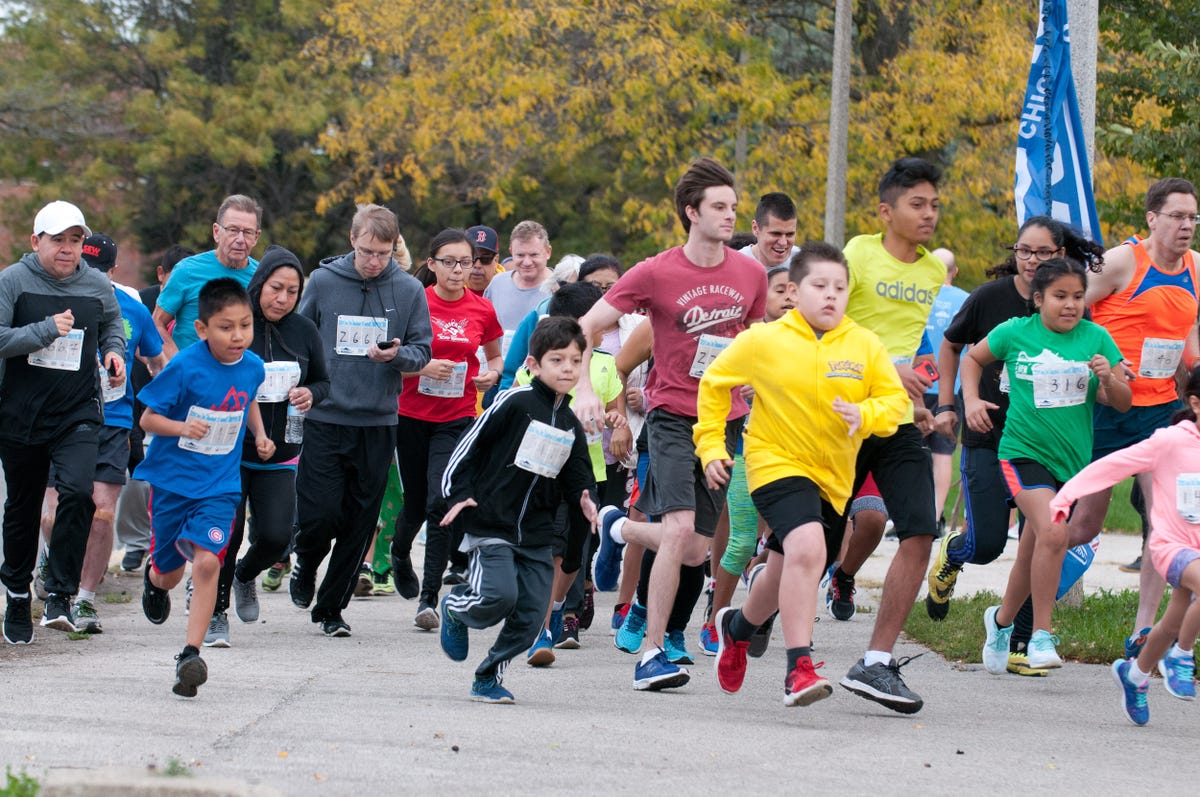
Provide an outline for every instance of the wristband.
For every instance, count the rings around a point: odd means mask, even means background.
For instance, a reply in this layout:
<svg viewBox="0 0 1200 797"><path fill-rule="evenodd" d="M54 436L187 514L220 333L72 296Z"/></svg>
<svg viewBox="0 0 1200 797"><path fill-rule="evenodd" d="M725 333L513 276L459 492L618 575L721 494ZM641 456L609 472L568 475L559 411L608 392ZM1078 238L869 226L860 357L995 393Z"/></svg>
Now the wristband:
<svg viewBox="0 0 1200 797"><path fill-rule="evenodd" d="M939 405L936 409L934 413L935 416L944 412L957 412L957 409L955 405Z"/></svg>

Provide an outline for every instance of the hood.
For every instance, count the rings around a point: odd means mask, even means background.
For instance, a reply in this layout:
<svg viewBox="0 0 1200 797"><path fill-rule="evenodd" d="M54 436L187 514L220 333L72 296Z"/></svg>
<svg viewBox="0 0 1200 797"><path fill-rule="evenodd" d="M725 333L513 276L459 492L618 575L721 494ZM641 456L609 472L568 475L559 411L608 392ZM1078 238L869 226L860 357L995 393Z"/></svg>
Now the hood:
<svg viewBox="0 0 1200 797"><path fill-rule="evenodd" d="M365 280L357 271L354 266L354 253L350 252L345 254L331 257L321 260L319 266L328 269L342 277L356 282L364 284L387 281L383 278L392 276L396 271L403 271L397 263L394 257L390 259L387 265L379 275L371 280Z"/></svg>
<svg viewBox="0 0 1200 797"><path fill-rule="evenodd" d="M49 282L57 284L69 284L83 277L84 272L91 269L81 262L76 264L75 270L65 278L58 278L52 275L46 270L35 252L27 252L18 262L23 265L40 278Z"/></svg>
<svg viewBox="0 0 1200 797"><path fill-rule="evenodd" d="M806 338L814 341L818 339L812 327L796 308L792 308L772 324L781 324L797 331ZM844 335L856 324L848 315L844 315L835 328L826 331L820 339L824 342L831 341Z"/></svg>
<svg viewBox="0 0 1200 797"><path fill-rule="evenodd" d="M295 306L289 314L294 313L300 302L303 292L305 277L303 269L296 255L289 250L281 246L273 244L266 249L248 286L247 291L251 299L252 310L256 318L263 318L260 301L263 286L272 273L280 268L291 267L299 274L300 284Z"/></svg>

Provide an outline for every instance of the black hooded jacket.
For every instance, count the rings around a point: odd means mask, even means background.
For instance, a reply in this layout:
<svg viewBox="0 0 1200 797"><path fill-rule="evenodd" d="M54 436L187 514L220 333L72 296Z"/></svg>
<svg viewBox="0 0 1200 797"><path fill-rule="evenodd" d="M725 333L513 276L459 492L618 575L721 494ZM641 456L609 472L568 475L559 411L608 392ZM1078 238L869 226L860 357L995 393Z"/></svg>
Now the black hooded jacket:
<svg viewBox="0 0 1200 797"><path fill-rule="evenodd" d="M281 268L293 268L300 277L300 289L296 301L296 307L303 292L304 273L297 257L287 249L273 244L266 250L248 287L254 319L254 338L250 349L267 363L285 361L298 363L300 370L299 386L311 389L314 407L328 395L330 384L321 340L316 326L307 318L296 313L294 309L277 322L271 322L263 314L260 303L263 286L274 272ZM285 442L288 401L258 403L264 426L276 446L275 454L265 463L258 457L253 441L248 434L243 449L243 462L253 464L278 464L294 459L299 453L300 445Z"/></svg>

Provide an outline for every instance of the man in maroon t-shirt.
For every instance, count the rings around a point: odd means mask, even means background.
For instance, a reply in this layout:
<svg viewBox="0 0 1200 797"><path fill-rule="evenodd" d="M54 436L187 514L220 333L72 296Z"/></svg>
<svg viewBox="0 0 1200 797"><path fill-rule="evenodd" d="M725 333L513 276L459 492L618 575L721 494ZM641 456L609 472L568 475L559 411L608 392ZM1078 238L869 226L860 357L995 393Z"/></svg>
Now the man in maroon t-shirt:
<svg viewBox="0 0 1200 797"><path fill-rule="evenodd" d="M615 506L602 509L601 549L596 568L612 567L623 541L634 541L657 553L648 585L646 630L651 646L635 668L634 687L642 691L681 687L689 680L688 671L670 662L662 647L669 613L679 586L680 567L703 564L725 499L725 489L708 489L692 438L698 385L705 368L736 334L763 317L767 284L764 270L757 262L724 246L734 232L736 200L732 174L714 160L702 159L692 164L675 187L676 210L688 236L686 243L641 262L622 277L580 321L586 337L615 324L622 315L643 307L648 313L654 336L653 348L654 365L647 384L649 475L636 508L662 521L653 523L630 521ZM575 410L587 430L596 431L603 422L604 410L591 387L586 361L576 393ZM738 392L730 418L740 420L749 410Z"/></svg>

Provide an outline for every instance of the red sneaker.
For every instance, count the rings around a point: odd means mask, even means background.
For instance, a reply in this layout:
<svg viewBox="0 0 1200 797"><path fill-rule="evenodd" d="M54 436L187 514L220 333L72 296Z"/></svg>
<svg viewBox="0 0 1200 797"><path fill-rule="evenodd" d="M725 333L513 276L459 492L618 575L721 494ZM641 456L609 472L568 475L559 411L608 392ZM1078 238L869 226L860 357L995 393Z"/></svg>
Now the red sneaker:
<svg viewBox="0 0 1200 797"><path fill-rule="evenodd" d="M717 630L718 650L715 662L715 670L720 687L727 693L736 693L742 687L747 667L747 653L749 646L749 640L735 642L729 635L729 622L735 609L726 606L718 612L714 621Z"/></svg>
<svg viewBox="0 0 1200 797"><path fill-rule="evenodd" d="M798 660L794 669L790 672L785 680L785 692L784 705L790 707L799 705L806 706L831 695L833 690L830 682L817 674L814 669L824 666L824 661L814 665L809 656L802 656Z"/></svg>

